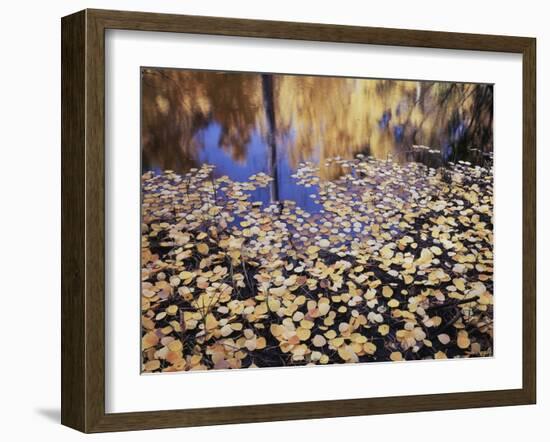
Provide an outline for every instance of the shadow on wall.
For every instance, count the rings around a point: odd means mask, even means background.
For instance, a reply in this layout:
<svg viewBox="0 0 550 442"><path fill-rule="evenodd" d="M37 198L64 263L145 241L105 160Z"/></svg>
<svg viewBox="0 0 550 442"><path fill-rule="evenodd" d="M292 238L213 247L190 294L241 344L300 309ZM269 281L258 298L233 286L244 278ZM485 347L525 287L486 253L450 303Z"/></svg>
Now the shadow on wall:
<svg viewBox="0 0 550 442"><path fill-rule="evenodd" d="M59 423L61 422L61 412L59 408L40 408L35 410L36 414L37 414L52 422Z"/></svg>

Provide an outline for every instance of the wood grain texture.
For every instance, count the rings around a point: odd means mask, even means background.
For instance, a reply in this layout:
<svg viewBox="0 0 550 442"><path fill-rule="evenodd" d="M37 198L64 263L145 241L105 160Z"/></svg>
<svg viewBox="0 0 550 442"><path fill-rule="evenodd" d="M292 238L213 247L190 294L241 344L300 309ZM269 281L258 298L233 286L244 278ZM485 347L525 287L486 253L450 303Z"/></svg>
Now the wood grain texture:
<svg viewBox="0 0 550 442"><path fill-rule="evenodd" d="M523 292L523 388L529 398L530 403L536 403L536 245L536 107L536 39L530 39L523 51L523 172Z"/></svg>
<svg viewBox="0 0 550 442"><path fill-rule="evenodd" d="M535 113L536 45L532 38L312 24L98 10L86 10L64 18L62 24L62 346L62 423L84 432L114 431L314 418L528 404L534 403L536 396L535 310L536 276L536 196ZM520 53L523 57L523 311L523 388L514 390L490 391L265 405L109 414L105 413L105 145L105 59L104 36L106 28L284 39Z"/></svg>
<svg viewBox="0 0 550 442"><path fill-rule="evenodd" d="M62 358L62 396L61 419L63 424L80 429L85 428L85 351L85 301L86 291L84 286L85 270L84 222L85 210L84 185L85 165L84 153L85 149L85 61L82 49L85 41L85 12L80 12L63 19L62 34L62 134L62 168L61 187L62 191L61 212L62 247L62 302L61 306L62 328L61 340Z"/></svg>

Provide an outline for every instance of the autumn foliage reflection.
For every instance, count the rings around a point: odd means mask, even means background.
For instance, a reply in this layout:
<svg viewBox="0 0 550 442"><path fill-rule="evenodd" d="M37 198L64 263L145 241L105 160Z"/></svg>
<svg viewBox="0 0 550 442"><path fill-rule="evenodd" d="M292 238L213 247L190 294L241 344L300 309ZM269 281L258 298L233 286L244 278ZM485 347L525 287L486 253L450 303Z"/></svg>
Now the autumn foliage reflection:
<svg viewBox="0 0 550 442"><path fill-rule="evenodd" d="M469 160L477 163L485 152L492 152L492 85L385 80L289 75L272 75L273 103L277 143L286 148L291 168L296 169L299 162L308 160L320 163L322 177L329 178L331 173L323 167L324 159L340 156L347 159L358 153L367 153L381 160L391 155L404 161L414 145L427 146L439 153L435 156L443 160ZM142 71L142 141L144 169L169 169L183 173L200 164L198 157L203 147L196 134L213 122L220 126L219 146L237 163L245 163L253 132L257 132L267 141L269 128L261 74L211 72L147 68Z"/></svg>

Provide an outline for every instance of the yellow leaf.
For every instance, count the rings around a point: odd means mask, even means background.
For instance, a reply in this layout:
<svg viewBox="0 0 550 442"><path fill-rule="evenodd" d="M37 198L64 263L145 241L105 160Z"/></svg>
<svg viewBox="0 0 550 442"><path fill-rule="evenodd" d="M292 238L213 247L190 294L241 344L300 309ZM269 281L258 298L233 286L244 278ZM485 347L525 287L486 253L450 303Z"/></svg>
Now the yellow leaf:
<svg viewBox="0 0 550 442"><path fill-rule="evenodd" d="M448 334L439 334L437 337L440 342L444 345L446 345L450 342L450 338Z"/></svg>
<svg viewBox="0 0 550 442"><path fill-rule="evenodd" d="M358 333L353 333L350 338L353 343L364 344L367 340L366 336L362 335Z"/></svg>
<svg viewBox="0 0 550 442"><path fill-rule="evenodd" d="M390 329L388 324L383 324L378 327L378 332L383 336L384 336L388 334Z"/></svg>
<svg viewBox="0 0 550 442"><path fill-rule="evenodd" d="M175 315L177 313L178 309L179 308L175 305L169 305L165 310L167 314L171 315Z"/></svg>
<svg viewBox="0 0 550 442"><path fill-rule="evenodd" d="M425 265L431 263L431 262L433 258L433 253L428 249L422 249L420 258L415 261L416 265Z"/></svg>
<svg viewBox="0 0 550 442"><path fill-rule="evenodd" d="M207 244L203 243L199 243L197 246L197 251L203 255L207 255L209 252L209 248Z"/></svg>
<svg viewBox="0 0 550 442"><path fill-rule="evenodd" d="M284 333L285 329L284 327L278 324L271 324L270 327L270 331L273 336L278 338L279 337Z"/></svg>
<svg viewBox="0 0 550 442"><path fill-rule="evenodd" d="M315 246L309 246L307 249L307 254L312 255L317 253L320 249L319 247Z"/></svg>
<svg viewBox="0 0 550 442"><path fill-rule="evenodd" d="M390 259L393 257L394 253L394 252L390 246L388 244L381 249L380 250L380 254L382 258L386 259Z"/></svg>
<svg viewBox="0 0 550 442"><path fill-rule="evenodd" d="M491 301L491 296L489 293L485 293L481 295L480 296L478 302L482 305L486 305L491 304L492 300Z"/></svg>
<svg viewBox="0 0 550 442"><path fill-rule="evenodd" d="M453 278L453 283L458 290L463 291L465 290L465 282L463 278L455 278L454 280Z"/></svg>
<svg viewBox="0 0 550 442"><path fill-rule="evenodd" d="M303 356L308 350L308 348L303 344L299 345L296 345L291 351L294 356Z"/></svg>
<svg viewBox="0 0 550 442"><path fill-rule="evenodd" d="M367 342L363 344L363 349L367 354L371 355L375 354L377 348L375 344L372 342Z"/></svg>
<svg viewBox="0 0 550 442"><path fill-rule="evenodd" d="M338 349L338 353L341 358L345 361L349 361L353 358L354 354L352 350L349 346L340 346Z"/></svg>
<svg viewBox="0 0 550 442"><path fill-rule="evenodd" d="M220 331L222 336L225 337L229 336L233 331L233 330L230 325L227 324L223 326Z"/></svg>
<svg viewBox="0 0 550 442"><path fill-rule="evenodd" d="M276 312L280 309L281 305L280 301L279 300L269 296L267 305L268 305L270 311L275 312Z"/></svg>
<svg viewBox="0 0 550 442"><path fill-rule="evenodd" d="M321 347L325 345L326 345L326 339L321 335L317 335L313 338L312 343L315 347Z"/></svg>
<svg viewBox="0 0 550 442"><path fill-rule="evenodd" d="M392 288L388 286L384 286L382 290L382 293L384 297L389 298L393 295L393 290Z"/></svg>
<svg viewBox="0 0 550 442"><path fill-rule="evenodd" d="M142 338L142 349L144 350L155 346L159 342L159 338L156 334L155 332L147 332Z"/></svg>
<svg viewBox="0 0 550 442"><path fill-rule="evenodd" d="M442 254L442 250L438 247L437 246L433 246L429 249L437 256L438 256Z"/></svg>
<svg viewBox="0 0 550 442"><path fill-rule="evenodd" d="M321 248L328 248L330 246L330 242L326 239L321 239L318 243Z"/></svg>
<svg viewBox="0 0 550 442"><path fill-rule="evenodd" d="M181 351L183 348L182 342L179 340L173 340L175 341L171 341L167 346L168 347L170 351L175 351L173 352Z"/></svg>
<svg viewBox="0 0 550 442"><path fill-rule="evenodd" d="M390 354L390 359L393 361L402 361L403 359L401 352L395 351Z"/></svg>
<svg viewBox="0 0 550 442"><path fill-rule="evenodd" d="M319 314L322 316L326 315L330 310L330 305L329 303L325 303L321 304L321 302L318 306Z"/></svg>
<svg viewBox="0 0 550 442"><path fill-rule="evenodd" d="M464 349L468 348L470 345L470 340L468 334L465 330L461 330L458 332L457 339L457 344L459 348Z"/></svg>
<svg viewBox="0 0 550 442"><path fill-rule="evenodd" d="M266 339L263 337L258 337L256 341L256 349L261 350L259 349L264 349L266 346Z"/></svg>
<svg viewBox="0 0 550 442"><path fill-rule="evenodd" d="M182 271L179 275L179 276L182 280L186 280L190 279L194 277L194 275L192 272L186 271Z"/></svg>
<svg viewBox="0 0 550 442"><path fill-rule="evenodd" d="M206 328L207 330L211 330L217 327L218 326L218 322L216 318L211 314L208 314L206 317Z"/></svg>
<svg viewBox="0 0 550 442"><path fill-rule="evenodd" d="M309 338L311 334L310 330L305 328L300 327L300 328L297 329L296 333L298 337L301 341L305 341L305 340L309 339Z"/></svg>
<svg viewBox="0 0 550 442"><path fill-rule="evenodd" d="M151 361L147 361L143 366L143 370L149 372L156 370L160 368L160 361L158 360L149 360Z"/></svg>

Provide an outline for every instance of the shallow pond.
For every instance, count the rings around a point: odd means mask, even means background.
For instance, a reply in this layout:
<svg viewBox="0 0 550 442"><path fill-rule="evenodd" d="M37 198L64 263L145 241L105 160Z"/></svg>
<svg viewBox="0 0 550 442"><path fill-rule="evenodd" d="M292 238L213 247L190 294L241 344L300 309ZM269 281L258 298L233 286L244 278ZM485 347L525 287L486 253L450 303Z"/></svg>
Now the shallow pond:
<svg viewBox="0 0 550 442"><path fill-rule="evenodd" d="M254 190L251 200L264 202L292 200L309 213L317 213L321 207L311 196L318 192L318 185L299 186L293 176L305 161L318 166L321 179L336 179L344 173L337 164L327 165L327 158L352 159L358 154L372 155L376 159L394 158L398 162L416 161L434 167L461 160L481 165L490 159L492 148L492 86L488 85L325 77L212 72L149 68L142 71L142 172L171 170L181 174L205 164L213 164L216 177L226 175L233 181L246 182L250 176L262 172L274 178L271 186Z"/></svg>

